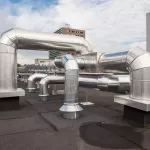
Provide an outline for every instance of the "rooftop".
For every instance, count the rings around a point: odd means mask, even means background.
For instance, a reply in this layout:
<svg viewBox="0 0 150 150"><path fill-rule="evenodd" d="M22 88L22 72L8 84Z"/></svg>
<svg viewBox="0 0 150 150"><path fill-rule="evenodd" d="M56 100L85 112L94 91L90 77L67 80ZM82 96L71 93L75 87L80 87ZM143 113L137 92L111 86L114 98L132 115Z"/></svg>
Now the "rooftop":
<svg viewBox="0 0 150 150"><path fill-rule="evenodd" d="M128 150L133 150L150 149L150 144L149 140L150 136L150 127L142 128L130 125L123 118L123 106L113 102L113 93L102 92L92 89L79 88L79 101L85 101L87 92L89 96L89 100L95 104L92 106L82 106L84 109L80 118L76 120L71 120L63 119L60 114L59 109L63 103L63 96L59 95L55 96L50 96L49 101L43 102L39 100L38 93L31 93L33 94L26 93L26 96L20 98L20 110L14 111L0 112L0 150L103 150ZM19 82L19 87L24 88L25 90L25 85L23 82Z"/></svg>

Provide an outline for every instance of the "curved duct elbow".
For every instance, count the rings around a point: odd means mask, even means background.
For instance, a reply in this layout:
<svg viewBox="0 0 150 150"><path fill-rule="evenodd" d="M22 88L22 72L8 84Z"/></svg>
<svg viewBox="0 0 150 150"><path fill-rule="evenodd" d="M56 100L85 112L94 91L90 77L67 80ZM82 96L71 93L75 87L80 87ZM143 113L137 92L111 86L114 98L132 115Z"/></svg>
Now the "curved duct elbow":
<svg viewBox="0 0 150 150"><path fill-rule="evenodd" d="M93 51L89 43L84 38L80 37L72 36L68 35L52 34L46 33L42 33L30 31L19 29L10 29L2 34L0 39L0 43L3 44L13 47L16 49L27 49L38 50L36 49L45 50L55 50L53 49L60 51L70 51L78 53L83 54L89 53Z"/></svg>
<svg viewBox="0 0 150 150"><path fill-rule="evenodd" d="M150 100L150 75L149 77L150 69L150 53L147 52L147 51L140 49L136 49L129 51L129 54L127 56L127 57L126 61L129 67L131 82L130 93L130 97L134 99L143 100Z"/></svg>
<svg viewBox="0 0 150 150"><path fill-rule="evenodd" d="M16 29L11 29L3 33L2 34L0 38L0 43L3 44L13 47L16 49L17 47L18 39L15 32Z"/></svg>
<svg viewBox="0 0 150 150"><path fill-rule="evenodd" d="M39 96L41 97L41 100L46 101L47 99L48 94L49 96L48 85L51 84L59 84L64 83L65 77L63 76L57 76L51 75L53 76L47 76L42 79L39 84L40 88L40 92Z"/></svg>
<svg viewBox="0 0 150 150"><path fill-rule="evenodd" d="M29 92L33 92L36 88L36 81L38 81L43 78L47 76L47 74L42 74L38 73L40 74L36 73L32 75L28 78L28 85L27 89Z"/></svg>
<svg viewBox="0 0 150 150"><path fill-rule="evenodd" d="M79 117L79 111L83 110L82 109L78 104L78 84L79 72L79 68L77 62L73 57L74 56L68 55L64 55L63 57L62 55L61 64L64 66L65 70L65 97L64 104L60 109L63 113L64 118L73 119L77 119L75 118Z"/></svg>
<svg viewBox="0 0 150 150"><path fill-rule="evenodd" d="M107 53L102 54L102 55L99 60L99 65L100 69L104 72L111 72L116 73L127 72L127 70L130 74L130 82L131 80L130 89L130 97L134 99L145 100L150 100L150 78L149 74L150 70L150 53L138 47L137 47L127 51L115 53L105 54ZM125 86L121 88L123 88L128 89Z"/></svg>

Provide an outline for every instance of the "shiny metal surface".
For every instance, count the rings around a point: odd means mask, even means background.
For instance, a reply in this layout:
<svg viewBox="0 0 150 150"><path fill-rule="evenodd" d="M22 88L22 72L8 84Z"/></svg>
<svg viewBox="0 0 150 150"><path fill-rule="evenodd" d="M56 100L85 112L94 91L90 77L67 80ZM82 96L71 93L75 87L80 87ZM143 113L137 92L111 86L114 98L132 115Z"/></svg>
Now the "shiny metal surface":
<svg viewBox="0 0 150 150"><path fill-rule="evenodd" d="M50 33L42 33L30 31L19 29L11 29L3 33L0 39L0 43L16 48L14 49L18 49L43 50L55 50L53 49L60 51L72 51L82 54L88 53L93 51L90 45L84 38L75 36L66 35Z"/></svg>
<svg viewBox="0 0 150 150"><path fill-rule="evenodd" d="M128 71L130 74L130 78L131 82L130 87L130 97L134 99L143 101L144 100L150 100L150 91L149 93L150 87L150 76L148 76L148 75L150 71L150 53L138 47L134 48L133 48L127 51L109 54L105 54L105 53L100 57L99 62L99 66L102 70L104 72L113 72Z"/></svg>
<svg viewBox="0 0 150 150"><path fill-rule="evenodd" d="M47 74L34 73L36 74L32 74L28 79L28 87L27 88L28 92L34 92L36 89L36 83L35 85L36 81L38 81L43 78L47 76Z"/></svg>
<svg viewBox="0 0 150 150"><path fill-rule="evenodd" d="M97 88L101 90L102 91L106 91L110 92L121 93L126 91L129 92L130 86L130 76L128 75L102 75L100 76L95 76L89 77L83 76L85 77L79 77L79 86L87 88Z"/></svg>
<svg viewBox="0 0 150 150"><path fill-rule="evenodd" d="M74 58L73 56L69 55L64 55L63 57L62 55L62 60L61 60L63 67L64 65L65 71L65 97L64 104L60 109L60 110L63 114L64 117L70 119L74 119L72 118L76 119L74 114L76 114L76 111L80 111L83 109L79 106L78 105L78 84L79 72L79 68L77 62ZM68 108L73 108L74 107L77 109L73 109L71 110ZM80 108L80 110L76 110L78 109L76 108Z"/></svg>
<svg viewBox="0 0 150 150"><path fill-rule="evenodd" d="M129 92L130 86L130 76L128 75L115 75L117 76L108 75L90 76L86 75L84 76L79 76L78 81L79 81L79 85L80 87L91 88L98 88L102 91L107 91L112 92L119 93L127 91ZM48 85L53 84L61 84L65 82L65 77L61 75L62 76L50 75L49 75L45 77L40 81L40 92L39 96L41 96L41 100L47 101L47 96L49 96L49 94Z"/></svg>
<svg viewBox="0 0 150 150"><path fill-rule="evenodd" d="M16 51L11 47L7 45L0 44L0 70L1 68L0 75L0 92L14 91L17 90L17 58Z"/></svg>
<svg viewBox="0 0 150 150"><path fill-rule="evenodd" d="M82 55L75 56L75 58L77 62L80 69L85 71L88 72L96 72L97 62L97 54L98 56L97 52L92 52L94 53L90 53ZM59 68L63 68L63 66L61 62L62 61L60 56L56 57L54 61L56 66Z"/></svg>
<svg viewBox="0 0 150 150"><path fill-rule="evenodd" d="M84 110L78 105L80 104L76 103L73 103L68 105L68 103L64 103L64 104L60 109L61 113L62 111L62 116L67 119L76 119L80 117L80 111Z"/></svg>
<svg viewBox="0 0 150 150"><path fill-rule="evenodd" d="M82 70L84 70L86 72L96 72L97 61L97 57L98 53L97 52L93 52L93 53L84 54L79 56L76 56L75 59L77 60L79 68Z"/></svg>
<svg viewBox="0 0 150 150"><path fill-rule="evenodd" d="M51 75L45 77L40 81L39 85L40 91L39 96L40 96L42 101L46 101L47 100L47 96L49 96L48 85L51 84L59 84L64 83L65 79L65 77L63 76L59 76L53 75L49 76Z"/></svg>
<svg viewBox="0 0 150 150"><path fill-rule="evenodd" d="M119 93L126 92L130 92L130 87L131 83L130 79L130 75L116 75L118 78L119 84L119 88L118 89Z"/></svg>
<svg viewBox="0 0 150 150"><path fill-rule="evenodd" d="M55 34L43 33L35 32L19 29L10 29L2 34L0 38L0 66L1 70L0 77L0 92L3 91L13 91L17 90L17 58L16 51L17 49L36 50L49 50L68 51L72 51L81 54L85 54L93 51L90 45L85 39L81 37L65 35ZM39 67L37 70L40 71ZM32 68L30 71L32 72Z"/></svg>
<svg viewBox="0 0 150 150"><path fill-rule="evenodd" d="M121 73L128 72L128 69L126 65L126 58L129 51L122 51L124 52L110 53L103 53L100 57L98 61L99 67L103 73L104 72L111 73L111 72L114 73Z"/></svg>

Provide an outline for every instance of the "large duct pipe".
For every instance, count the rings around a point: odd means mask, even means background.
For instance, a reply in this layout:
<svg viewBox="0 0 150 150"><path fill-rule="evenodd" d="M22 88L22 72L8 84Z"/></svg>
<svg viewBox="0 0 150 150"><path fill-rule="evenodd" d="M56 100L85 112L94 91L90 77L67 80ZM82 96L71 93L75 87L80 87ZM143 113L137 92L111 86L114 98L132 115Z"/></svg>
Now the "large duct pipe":
<svg viewBox="0 0 150 150"><path fill-rule="evenodd" d="M130 98L134 99L135 100L150 100L150 78L149 74L150 70L150 53L142 49L137 47L138 48L131 49L128 51L121 52L115 53L111 53L107 54L105 53L100 57L99 61L99 65L100 69L104 72L112 72L129 71L130 75L131 84L130 87Z"/></svg>
<svg viewBox="0 0 150 150"><path fill-rule="evenodd" d="M80 37L66 35L54 34L42 33L34 32L18 29L12 29L5 32L1 35L0 42L0 66L1 70L0 79L0 91L1 95L3 95L2 93L9 93L9 97L13 96L17 96L24 95L24 91L22 90L17 89L17 58L16 51L17 49L36 50L55 50L53 49L60 51L71 51L82 54L88 53L92 52L91 46L89 44L84 38ZM8 98L8 94L7 95Z"/></svg>
<svg viewBox="0 0 150 150"><path fill-rule="evenodd" d="M82 109L78 104L78 82L79 74L79 70L77 62L73 57L74 56L68 55L64 55L63 57L62 55L62 60L61 62L65 69L65 97L64 104L60 109L60 110L62 113L64 118L73 119L75 119L79 117L79 113Z"/></svg>
<svg viewBox="0 0 150 150"><path fill-rule="evenodd" d="M28 92L34 92L35 91L37 86L36 85L36 81L39 81L43 78L47 76L47 74L46 74L34 73L36 74L32 74L28 79L28 87L27 88Z"/></svg>
<svg viewBox="0 0 150 150"><path fill-rule="evenodd" d="M87 88L97 88L101 91L115 92L116 93L129 92L130 88L130 79L129 75L102 75L98 77L97 76L89 77L79 77L79 86Z"/></svg>
<svg viewBox="0 0 150 150"><path fill-rule="evenodd" d="M78 63L78 65L80 69L88 68L92 69L90 68L95 68L95 67L97 63L97 57L96 59L97 55L97 54L98 53L94 52L92 53L91 53L83 55L76 56L75 58ZM61 61L61 56L59 56L55 58L54 62L56 66L56 67L61 68L63 68Z"/></svg>
<svg viewBox="0 0 150 150"><path fill-rule="evenodd" d="M86 76L80 76L78 80L79 80L79 85L80 87L91 88L97 88L101 90L101 91L105 91L112 92L121 93L126 91L129 92L130 86L130 76L128 75L114 75L116 76L108 75L103 75L99 76L94 76L90 77ZM65 82L65 77L63 76L54 76L56 75L50 76L48 75L40 81L40 92L39 97L40 95L42 100L47 100L48 95L49 97L48 86L50 84L61 84Z"/></svg>

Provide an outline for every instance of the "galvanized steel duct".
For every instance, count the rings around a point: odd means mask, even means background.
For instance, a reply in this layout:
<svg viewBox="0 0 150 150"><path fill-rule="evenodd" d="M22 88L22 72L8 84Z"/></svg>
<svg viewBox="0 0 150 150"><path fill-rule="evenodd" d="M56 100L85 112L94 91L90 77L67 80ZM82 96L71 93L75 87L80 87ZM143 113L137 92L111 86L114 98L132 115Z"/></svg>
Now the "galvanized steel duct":
<svg viewBox="0 0 150 150"><path fill-rule="evenodd" d="M88 68L92 69L90 68L95 68L95 67L97 64L97 57L96 59L97 55L97 52L92 52L94 53L90 53L88 54L75 56L75 58L78 63L78 65L80 69ZM54 62L56 66L56 67L60 68L64 68L63 67L61 63L61 57L59 56L55 58Z"/></svg>
<svg viewBox="0 0 150 150"><path fill-rule="evenodd" d="M87 88L97 88L101 91L115 92L116 93L129 92L130 88L130 76L128 75L101 75L101 76L85 77L87 76L83 77L79 77L79 86Z"/></svg>
<svg viewBox="0 0 150 150"><path fill-rule="evenodd" d="M0 73L1 71L0 78L0 91L2 96L2 92L9 92L11 91L10 97L11 95L16 96L22 95L20 94L24 95L24 90L16 92L17 90L17 58L16 51L17 49L42 50L49 50L68 51L72 51L81 54L89 53L93 51L90 45L84 38L80 37L65 35L56 34L42 33L34 32L25 30L17 29L10 29L2 34L0 40L0 69L1 67Z"/></svg>
<svg viewBox="0 0 150 150"><path fill-rule="evenodd" d="M48 87L49 84L59 84L64 83L65 79L65 76L61 76L51 75L52 76L49 75L45 77L40 81L39 85L40 89L39 97L40 96L42 101L46 101L47 100L47 96L49 96Z"/></svg>
<svg viewBox="0 0 150 150"><path fill-rule="evenodd" d="M128 71L130 74L130 78L131 82L130 87L130 97L136 100L150 100L150 74L150 53L138 47L137 48L131 49L128 51L121 52L115 53L104 53L99 59L99 68L104 72L118 72Z"/></svg>
<svg viewBox="0 0 150 150"><path fill-rule="evenodd" d="M43 78L47 76L47 74L46 74L34 73L36 74L32 74L28 79L28 87L27 88L28 92L34 92L36 89L36 81L39 81Z"/></svg>
<svg viewBox="0 0 150 150"><path fill-rule="evenodd" d="M79 85L80 87L91 88L97 88L101 90L101 91L116 92L116 93L129 92L130 86L130 76L128 75L104 75L106 76L103 75L99 76L80 76L78 80L79 81ZM65 82L65 77L63 76L48 75L40 81L40 92L39 97L40 95L42 100L47 100L47 96L49 96L48 87L49 84L61 84Z"/></svg>
<svg viewBox="0 0 150 150"><path fill-rule="evenodd" d="M74 58L73 56L69 55L63 55L61 61L62 59L61 63L63 67L64 65L65 71L65 97L64 104L60 109L60 110L62 113L64 118L73 119L75 119L79 117L79 113L82 109L78 104L78 84L79 72L79 68L77 62Z"/></svg>

